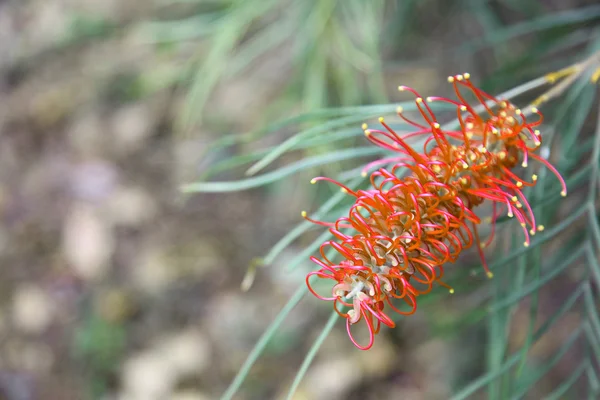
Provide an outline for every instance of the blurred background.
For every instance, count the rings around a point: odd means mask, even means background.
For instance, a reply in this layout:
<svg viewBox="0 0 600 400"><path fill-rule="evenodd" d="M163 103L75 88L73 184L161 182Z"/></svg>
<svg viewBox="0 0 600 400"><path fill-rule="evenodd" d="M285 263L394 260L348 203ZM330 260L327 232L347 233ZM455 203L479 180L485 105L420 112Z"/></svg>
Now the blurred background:
<svg viewBox="0 0 600 400"><path fill-rule="evenodd" d="M319 169L307 171L268 186L240 192L182 195L179 186L199 179L214 162L280 143L299 128L286 126L258 141L246 140L213 152L210 146L235 134L257 130L288 117L326 107L353 106L398 102L397 85L406 83L424 93L449 93L446 76L467 71L488 91L496 93L579 61L585 47L598 38L600 11L595 0L301 0L3 0L0 9L0 399L141 399L205 400L219 398L260 336L302 281L310 262L292 272L282 267L316 236L296 240L271 265L258 269L253 286L246 292L239 288L248 268L298 222L301 209L315 209L317 201L308 181ZM479 375L484 367L485 323L458 333L443 327L461 318L465 301L448 299L427 308L379 336L373 349L364 353L353 348L341 323L333 330L296 394L296 399L448 399L456 387ZM309 297L297 305L254 366L236 399L274 399L283 397L310 346L324 325L330 308ZM579 320L576 312L565 319L554 333L532 347L532 357L552 354ZM529 326L527 307L513 311L514 324L505 327L509 349L524 344ZM567 359L538 382L530 399L567 377L575 365ZM539 301L540 315L558 305L565 282ZM244 167L217 173L219 181L243 178ZM301 159L302 152L286 154L277 166ZM327 121L320 116L303 127Z"/></svg>

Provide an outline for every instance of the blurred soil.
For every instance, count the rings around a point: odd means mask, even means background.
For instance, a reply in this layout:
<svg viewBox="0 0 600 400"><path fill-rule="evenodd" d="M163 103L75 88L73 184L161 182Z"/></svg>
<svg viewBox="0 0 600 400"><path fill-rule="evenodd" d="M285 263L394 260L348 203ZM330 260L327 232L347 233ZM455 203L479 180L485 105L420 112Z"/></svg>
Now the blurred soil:
<svg viewBox="0 0 600 400"><path fill-rule="evenodd" d="M186 138L174 135L173 118L183 100L181 90L152 87L152 72L179 68L185 61L166 59L154 47L138 43L135 36L116 28L152 15L151 2L137 1L50 0L46 1L0 1L0 285L0 398L13 400L97 398L199 400L218 398L262 332L302 281L302 273L281 272L287 258L303 247L300 241L274 265L260 270L255 285L245 294L239 287L248 265L281 237L311 200L296 189L298 182L291 180L274 191L264 189L235 193L186 197L178 193L179 184L194 180L211 156L206 149L222 132L205 128ZM446 399L451 391L450 378L463 350L456 350L452 341L431 339L425 319L418 315L392 333L382 334L372 352L357 352L347 340L342 324L332 333L296 397L300 399ZM250 375L240 399L264 399L281 397L330 311L311 299L300 303ZM256 114L273 99L274 91L259 89L287 79L271 71L256 70L246 79L221 85L210 107L212 113L224 119L224 130L246 130L258 121ZM421 66L418 70L387 72L392 83L411 77L411 84L429 92L449 72ZM472 26L454 34L477 34ZM434 50L439 47L434 39L426 39Z"/></svg>

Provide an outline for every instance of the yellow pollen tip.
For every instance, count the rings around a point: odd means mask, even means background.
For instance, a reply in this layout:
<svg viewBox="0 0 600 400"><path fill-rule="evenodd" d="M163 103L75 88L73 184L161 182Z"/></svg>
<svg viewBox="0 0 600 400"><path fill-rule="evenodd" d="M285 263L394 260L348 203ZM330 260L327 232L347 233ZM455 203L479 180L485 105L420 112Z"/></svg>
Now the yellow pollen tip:
<svg viewBox="0 0 600 400"><path fill-rule="evenodd" d="M566 191L561 191L560 193L562 197L566 197L567 195Z"/></svg>
<svg viewBox="0 0 600 400"><path fill-rule="evenodd" d="M466 111L467 109L468 108L464 105L461 105L460 108L461 111Z"/></svg>
<svg viewBox="0 0 600 400"><path fill-rule="evenodd" d="M301 214L302 217L305 218L307 217L307 213L306 211L302 211Z"/></svg>
<svg viewBox="0 0 600 400"><path fill-rule="evenodd" d="M541 232L542 231L545 229L544 225L538 225L537 230Z"/></svg>
<svg viewBox="0 0 600 400"><path fill-rule="evenodd" d="M535 229L533 229L533 228L529 231L532 236L535 235L536 232Z"/></svg>
<svg viewBox="0 0 600 400"><path fill-rule="evenodd" d="M531 110L533 113L538 113L539 111L536 107L532 107Z"/></svg>
<svg viewBox="0 0 600 400"><path fill-rule="evenodd" d="M434 128L439 129L440 128L440 124L438 123L434 123L433 126Z"/></svg>
<svg viewBox="0 0 600 400"><path fill-rule="evenodd" d="M396 110L398 114L401 114L403 112L403 108L402 106L398 106Z"/></svg>
<svg viewBox="0 0 600 400"><path fill-rule="evenodd" d="M349 191L347 189L343 188L340 189L342 193L346 193Z"/></svg>
<svg viewBox="0 0 600 400"><path fill-rule="evenodd" d="M405 87L403 86L399 86L398 89L400 91L404 91L405 89Z"/></svg>
<svg viewBox="0 0 600 400"><path fill-rule="evenodd" d="M529 245L529 242L524 242L524 247L529 247L530 243Z"/></svg>
<svg viewBox="0 0 600 400"><path fill-rule="evenodd" d="M384 122L384 118L383 117L379 117L378 119L380 123L383 123Z"/></svg>
<svg viewBox="0 0 600 400"><path fill-rule="evenodd" d="M518 202L516 204L517 209L518 208L522 208L522 203Z"/></svg>
<svg viewBox="0 0 600 400"><path fill-rule="evenodd" d="M414 100L418 103L422 103L423 101L424 100L420 97L419 97Z"/></svg>
<svg viewBox="0 0 600 400"><path fill-rule="evenodd" d="M426 100L428 102L433 102L433 98L431 97L427 97Z"/></svg>
<svg viewBox="0 0 600 400"><path fill-rule="evenodd" d="M534 134L537 136L540 136L541 134L542 133L538 130L534 130Z"/></svg>
<svg viewBox="0 0 600 400"><path fill-rule="evenodd" d="M524 227L527 225L524 223L519 224L523 227Z"/></svg>
<svg viewBox="0 0 600 400"><path fill-rule="evenodd" d="M361 172L361 176L363 177L367 177L367 172L363 172L365 171Z"/></svg>
<svg viewBox="0 0 600 400"><path fill-rule="evenodd" d="M486 272L488 273L486 274L489 279L491 279L495 276L494 275L490 270L490 272Z"/></svg>
<svg viewBox="0 0 600 400"><path fill-rule="evenodd" d="M310 183L312 184L316 184L317 180L315 179L311 179Z"/></svg>
<svg viewBox="0 0 600 400"><path fill-rule="evenodd" d="M366 123L363 123L361 126L362 129L365 130L369 127L368 126Z"/></svg>
<svg viewBox="0 0 600 400"><path fill-rule="evenodd" d="M593 74L591 78L591 82L595 84L596 83L600 80L600 68L597 68Z"/></svg>
<svg viewBox="0 0 600 400"><path fill-rule="evenodd" d="M470 73L464 73L463 75L465 79L468 79L466 80L470 79Z"/></svg>
<svg viewBox="0 0 600 400"><path fill-rule="evenodd" d="M454 294L455 290L454 292L454 289L450 288L452 289L449 289L449 293L451 294Z"/></svg>
<svg viewBox="0 0 600 400"><path fill-rule="evenodd" d="M512 218L514 216L512 212L510 212L506 215L508 215L508 217Z"/></svg>
<svg viewBox="0 0 600 400"><path fill-rule="evenodd" d="M516 183L517 188L518 187L522 187L523 186L522 181L521 183L520 181Z"/></svg>
<svg viewBox="0 0 600 400"><path fill-rule="evenodd" d="M514 196L510 199L514 202L517 202L518 201L518 197L516 196Z"/></svg>
<svg viewBox="0 0 600 400"><path fill-rule="evenodd" d="M456 78L456 80L461 81L463 80L463 76L461 75L457 75Z"/></svg>
<svg viewBox="0 0 600 400"><path fill-rule="evenodd" d="M519 109L516 109L515 112L517 115L521 115L522 113L523 112Z"/></svg>
<svg viewBox="0 0 600 400"><path fill-rule="evenodd" d="M371 132L369 129L366 129L364 132L365 135L368 136L372 133Z"/></svg>
<svg viewBox="0 0 600 400"><path fill-rule="evenodd" d="M537 181L538 177L536 174L533 174L532 176L532 180L535 181Z"/></svg>
<svg viewBox="0 0 600 400"><path fill-rule="evenodd" d="M523 162L522 165L523 168L525 168L529 165L528 164L527 162Z"/></svg>
<svg viewBox="0 0 600 400"><path fill-rule="evenodd" d="M533 101L532 104L537 105L539 105L547 101L548 101L549 97L546 95L542 95Z"/></svg>
<svg viewBox="0 0 600 400"><path fill-rule="evenodd" d="M455 79L453 78L455 77L449 76L447 79L447 80L449 83L453 83Z"/></svg>

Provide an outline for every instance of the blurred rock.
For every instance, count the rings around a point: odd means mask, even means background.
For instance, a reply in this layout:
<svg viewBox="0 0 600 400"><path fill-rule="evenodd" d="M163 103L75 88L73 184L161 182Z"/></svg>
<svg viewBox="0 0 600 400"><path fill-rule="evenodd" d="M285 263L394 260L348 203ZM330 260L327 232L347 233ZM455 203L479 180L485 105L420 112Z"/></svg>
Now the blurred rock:
<svg viewBox="0 0 600 400"><path fill-rule="evenodd" d="M146 244L146 248L140 251L137 262L131 263L130 268L134 277L133 282L139 288L149 293L158 293L177 281L190 283L197 282L210 273L215 271L225 262L218 249L218 245L211 240L200 236L192 239L186 238L187 242L173 243L170 247L165 245L166 237L160 245L150 242Z"/></svg>
<svg viewBox="0 0 600 400"><path fill-rule="evenodd" d="M170 259L179 279L197 278L201 278L216 270L226 262L223 256L220 252L220 246L213 239L202 236L190 238L188 242L175 244L170 251Z"/></svg>
<svg viewBox="0 0 600 400"><path fill-rule="evenodd" d="M218 150L207 151L210 147L210 141L207 139L199 140L181 140L174 143L173 152L173 159L176 161L173 173L175 182L184 183L192 182L198 178L198 176L214 163L228 156L224 151ZM210 133L201 133L201 136L210 136Z"/></svg>
<svg viewBox="0 0 600 400"><path fill-rule="evenodd" d="M67 27L66 14L62 4L58 2L50 2L44 1L31 4L29 25L30 24L36 28L27 30L26 39L27 37L27 45L37 50L46 47L51 46L64 36Z"/></svg>
<svg viewBox="0 0 600 400"><path fill-rule="evenodd" d="M138 150L143 146L145 141L152 132L152 128L154 124L154 117L146 104L142 103L138 103L125 106L117 110L111 120L112 137L112 144L115 151L121 154L126 154Z"/></svg>
<svg viewBox="0 0 600 400"><path fill-rule="evenodd" d="M166 288L174 280L174 271L170 266L167 258L165 254L152 246L149 249L141 250L137 260L136 259L131 265L132 283L138 288L148 293L158 293Z"/></svg>
<svg viewBox="0 0 600 400"><path fill-rule="evenodd" d="M80 155L89 157L100 156L103 152L106 141L105 127L101 117L98 112L84 111L77 114L73 119L67 129L67 136L70 144Z"/></svg>
<svg viewBox="0 0 600 400"><path fill-rule="evenodd" d="M0 374L0 394L3 399L18 400L35 400L36 398L34 388L35 388L34 379L31 375L17 372L3 371Z"/></svg>
<svg viewBox="0 0 600 400"><path fill-rule="evenodd" d="M48 295L38 286L31 284L22 284L16 288L13 298L12 309L12 321L16 327L26 333L33 334L39 334L48 328L52 321L54 311L52 302Z"/></svg>
<svg viewBox="0 0 600 400"><path fill-rule="evenodd" d="M360 367L365 378L371 379L384 378L396 365L398 358L397 350L394 348L386 337L380 335L373 346L369 351L354 352L356 365Z"/></svg>
<svg viewBox="0 0 600 400"><path fill-rule="evenodd" d="M213 297L207 307L208 313L206 317L207 326L213 338L218 338L218 344L228 349L232 354L235 349L242 359L235 362L242 361L246 354L239 354L239 350L251 345L264 330L265 325L273 318L275 310L265 307L265 303L269 302L268 298L260 296L254 297L235 291L225 292Z"/></svg>
<svg viewBox="0 0 600 400"><path fill-rule="evenodd" d="M175 383L175 378L174 371L169 363L165 362L163 356L152 351L148 351L134 356L125 362L123 369L122 380L124 400L163 400L167 398L171 392Z"/></svg>
<svg viewBox="0 0 600 400"><path fill-rule="evenodd" d="M137 226L152 219L156 215L157 207L155 202L148 192L141 188L131 187L120 187L108 201L108 212L110 213L112 221L117 225L132 226Z"/></svg>
<svg viewBox="0 0 600 400"><path fill-rule="evenodd" d="M112 164L102 161L89 161L75 166L70 176L70 188L73 195L78 199L96 202L104 200L113 193L117 182L117 172Z"/></svg>
<svg viewBox="0 0 600 400"><path fill-rule="evenodd" d="M111 229L106 220L100 217L91 206L80 203L76 203L66 220L63 233L63 251L68 262L78 276L87 280L95 280L105 275L109 267L109 262L113 252L115 244Z"/></svg>
<svg viewBox="0 0 600 400"><path fill-rule="evenodd" d="M410 356L414 359L410 372L418 380L422 390L422 398L440 400L450 398L451 394L449 383L449 376L452 370L453 362L450 356L450 346L448 342L438 338L424 342L413 349Z"/></svg>
<svg viewBox="0 0 600 400"><path fill-rule="evenodd" d="M303 387L303 391L308 394L308 398L314 400L328 400L343 399L347 397L346 392L352 387L360 383L362 376L362 372L361 368L357 366L352 358L340 358L333 360L325 360L317 363L308 371Z"/></svg>
<svg viewBox="0 0 600 400"><path fill-rule="evenodd" d="M98 312L105 320L116 324L121 323L133 314L136 310L136 306L133 301L130 293L118 288L112 288L96 297L96 305Z"/></svg>
<svg viewBox="0 0 600 400"><path fill-rule="evenodd" d="M190 391L181 391L173 394L170 398L170 400L211 400L211 397L200 392L196 391Z"/></svg>
<svg viewBox="0 0 600 400"><path fill-rule="evenodd" d="M42 343L37 343L27 343L22 346L20 350L20 369L37 374L44 374L49 372L54 362L54 356L50 347Z"/></svg>
<svg viewBox="0 0 600 400"><path fill-rule="evenodd" d="M3 2L0 6L0 43L3 43L0 47L0 67L3 67L11 62L16 55L20 42L17 30L17 26L12 15L11 16L9 5Z"/></svg>
<svg viewBox="0 0 600 400"><path fill-rule="evenodd" d="M179 332L163 339L157 345L158 351L161 355L165 363L179 376L194 375L198 374L209 366L211 353L210 344L205 336L198 331L190 329L190 330Z"/></svg>

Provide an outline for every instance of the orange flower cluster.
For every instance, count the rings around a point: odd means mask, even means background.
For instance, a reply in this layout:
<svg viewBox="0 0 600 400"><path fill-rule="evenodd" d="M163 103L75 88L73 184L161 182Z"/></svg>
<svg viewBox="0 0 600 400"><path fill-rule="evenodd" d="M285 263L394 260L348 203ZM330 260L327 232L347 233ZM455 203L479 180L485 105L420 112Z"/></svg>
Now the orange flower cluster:
<svg viewBox="0 0 600 400"><path fill-rule="evenodd" d="M488 276L493 276L486 264L482 250L493 238L496 219L503 212L517 219L523 228L525 238L524 245L529 246L530 236L544 227L536 224L534 213L522 191L524 187L536 185L536 174L529 179L522 179L511 171L520 163L525 169L531 159L547 166L562 183L562 195L566 196L566 184L553 166L534 152L541 146L541 135L535 128L541 124L542 116L536 108L531 111L539 117L535 122L528 122L520 110L507 101L497 99L477 88L469 81L469 74L448 77L457 95L457 100L435 97L424 98L411 88L400 86L400 90L416 95L415 104L424 121L420 124L404 116L400 108L397 113L404 121L415 127L416 131L401 137L380 117L383 130L368 129L363 125L367 137L371 142L397 153L394 157L376 161L366 166L363 175L376 166L392 165L391 169L379 168L370 175L371 189L354 191L340 183L325 177L314 178L312 183L322 180L333 182L356 199L348 214L332 223L313 220L303 212L305 218L317 224L328 226L335 239L323 243L320 249L321 258L310 257L320 268L309 273L306 279L310 291L321 300L332 301L338 314L346 319L347 331L356 347L365 350L371 347L382 323L392 328L396 324L386 312L390 309L402 315L410 315L416 311L418 296L428 293L436 283L453 290L441 281L445 263L456 261L461 252L475 243ZM460 130L443 130L429 104L437 101L449 103L455 106ZM491 221L492 231L485 244L480 241L476 226L482 221L472 210L487 199L493 202ZM370 340L364 347L356 341L350 326L362 320L366 321ZM312 276L333 281L331 296L322 296L315 291L309 281ZM406 139L417 136L424 138L424 151L419 152L407 144ZM480 115L466 99L461 90L467 89L485 111ZM342 258L342 262L334 262L325 255L328 248L333 248ZM409 172L402 178L397 173L401 170ZM349 311L340 310L340 305L348 307Z"/></svg>

